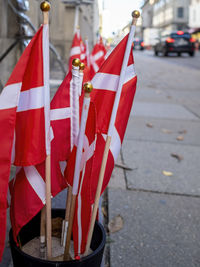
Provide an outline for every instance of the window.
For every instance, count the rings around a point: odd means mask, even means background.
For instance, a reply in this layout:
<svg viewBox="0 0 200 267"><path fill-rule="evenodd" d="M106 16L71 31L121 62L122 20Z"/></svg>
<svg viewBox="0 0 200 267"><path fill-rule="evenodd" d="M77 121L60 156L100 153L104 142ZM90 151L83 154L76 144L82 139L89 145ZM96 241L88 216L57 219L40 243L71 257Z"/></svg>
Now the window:
<svg viewBox="0 0 200 267"><path fill-rule="evenodd" d="M178 7L177 10L177 17L179 18L183 18L184 16L184 8L182 7Z"/></svg>

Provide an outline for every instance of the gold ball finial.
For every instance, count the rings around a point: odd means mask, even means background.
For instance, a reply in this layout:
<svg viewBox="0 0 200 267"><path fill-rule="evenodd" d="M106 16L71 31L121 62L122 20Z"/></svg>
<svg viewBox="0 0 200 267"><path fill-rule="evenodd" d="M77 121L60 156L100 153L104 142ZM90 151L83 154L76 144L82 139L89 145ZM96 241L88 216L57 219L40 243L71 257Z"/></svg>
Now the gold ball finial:
<svg viewBox="0 0 200 267"><path fill-rule="evenodd" d="M85 65L82 61L79 66L79 69L83 71L85 69Z"/></svg>
<svg viewBox="0 0 200 267"><path fill-rule="evenodd" d="M74 60L73 58L72 65L74 65L72 66L79 67L81 62L80 63L80 59L76 58Z"/></svg>
<svg viewBox="0 0 200 267"><path fill-rule="evenodd" d="M49 11L51 6L49 2L47 1L43 1L40 6L40 7L43 13L44 12L48 12Z"/></svg>
<svg viewBox="0 0 200 267"><path fill-rule="evenodd" d="M139 18L140 16L140 12L138 10L134 10L132 13L132 17L135 18Z"/></svg>
<svg viewBox="0 0 200 267"><path fill-rule="evenodd" d="M93 87L91 83L89 82L88 82L84 84L83 88L86 94L87 93L91 93L93 89Z"/></svg>

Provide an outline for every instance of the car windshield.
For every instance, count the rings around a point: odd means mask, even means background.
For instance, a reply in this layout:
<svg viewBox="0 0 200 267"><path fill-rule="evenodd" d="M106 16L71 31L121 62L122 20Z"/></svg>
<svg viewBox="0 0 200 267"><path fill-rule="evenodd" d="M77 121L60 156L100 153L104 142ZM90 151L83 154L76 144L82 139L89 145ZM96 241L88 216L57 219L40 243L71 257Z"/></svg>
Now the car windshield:
<svg viewBox="0 0 200 267"><path fill-rule="evenodd" d="M188 33L176 34L178 33L172 33L171 36L171 38L175 38L173 39L178 38L185 38L189 39L190 38L190 34Z"/></svg>

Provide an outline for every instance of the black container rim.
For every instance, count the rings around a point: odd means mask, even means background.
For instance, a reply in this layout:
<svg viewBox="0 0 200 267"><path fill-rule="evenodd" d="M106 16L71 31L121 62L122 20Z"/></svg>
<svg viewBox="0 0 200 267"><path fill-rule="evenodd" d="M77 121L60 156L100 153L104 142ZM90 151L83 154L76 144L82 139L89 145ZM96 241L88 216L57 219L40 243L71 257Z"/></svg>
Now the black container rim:
<svg viewBox="0 0 200 267"><path fill-rule="evenodd" d="M102 224L97 221L95 223L100 229L102 233L102 240L100 244L96 250L95 250L90 254L81 258L80 259L80 260L61 261L54 261L38 258L32 256L22 251L16 244L13 238L12 231L12 229L11 228L9 233L11 242L13 242L14 245L16 250L17 250L19 254L24 255L26 255L27 258L34 259L38 259L41 261L39 262L48 263L52 263L52 262L56 264L57 263L62 263L67 262L69 264L73 264L86 260L88 260L93 257L101 251L105 245L106 240L106 236L104 226L103 228Z"/></svg>

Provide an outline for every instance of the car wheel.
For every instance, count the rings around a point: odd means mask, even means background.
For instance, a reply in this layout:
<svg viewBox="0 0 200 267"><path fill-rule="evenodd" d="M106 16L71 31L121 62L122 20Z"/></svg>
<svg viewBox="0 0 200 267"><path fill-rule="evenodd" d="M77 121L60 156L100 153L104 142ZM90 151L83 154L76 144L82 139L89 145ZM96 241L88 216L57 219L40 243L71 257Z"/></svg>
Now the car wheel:
<svg viewBox="0 0 200 267"><path fill-rule="evenodd" d="M194 56L194 52L190 52L189 54L192 58Z"/></svg>
<svg viewBox="0 0 200 267"><path fill-rule="evenodd" d="M182 56L181 55L180 51L179 53L178 51L178 57Z"/></svg>
<svg viewBox="0 0 200 267"><path fill-rule="evenodd" d="M156 56L158 56L158 51L154 50L155 57Z"/></svg>

